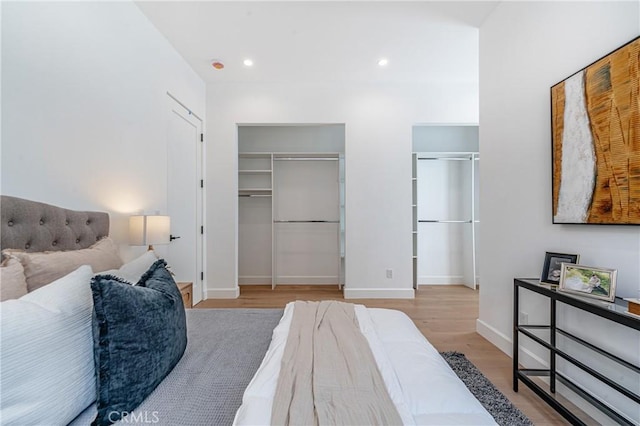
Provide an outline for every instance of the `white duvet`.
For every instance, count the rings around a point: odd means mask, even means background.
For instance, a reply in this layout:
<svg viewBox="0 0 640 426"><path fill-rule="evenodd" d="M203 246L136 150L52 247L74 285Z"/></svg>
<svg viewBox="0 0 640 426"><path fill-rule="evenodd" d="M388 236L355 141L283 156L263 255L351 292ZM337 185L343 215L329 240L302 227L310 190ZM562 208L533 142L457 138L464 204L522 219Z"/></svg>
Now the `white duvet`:
<svg viewBox="0 0 640 426"><path fill-rule="evenodd" d="M405 425L495 425L493 418L470 392L435 349L418 330L408 316L397 310L367 308L356 304L355 308L361 331L368 341L390 395ZM234 425L266 425L270 423L272 406L280 369L280 365L293 315L294 305L289 302L278 325L274 330L271 344L259 368L244 393L242 404L236 414Z"/></svg>

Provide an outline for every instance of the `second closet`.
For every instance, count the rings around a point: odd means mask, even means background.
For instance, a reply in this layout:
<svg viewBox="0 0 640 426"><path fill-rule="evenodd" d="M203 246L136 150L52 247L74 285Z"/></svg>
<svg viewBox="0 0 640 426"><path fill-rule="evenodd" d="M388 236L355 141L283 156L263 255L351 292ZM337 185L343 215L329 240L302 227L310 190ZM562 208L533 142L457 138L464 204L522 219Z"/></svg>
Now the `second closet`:
<svg viewBox="0 0 640 426"><path fill-rule="evenodd" d="M277 284L335 284L341 286L344 281L344 125L244 125L238 127L238 186L239 190L238 267L239 284L270 284L274 289Z"/></svg>
<svg viewBox="0 0 640 426"><path fill-rule="evenodd" d="M480 167L479 144L479 129L477 125L422 125L413 127L413 249L414 287L425 285L462 284L474 289L479 283L479 271L477 259L479 226L479 171Z"/></svg>

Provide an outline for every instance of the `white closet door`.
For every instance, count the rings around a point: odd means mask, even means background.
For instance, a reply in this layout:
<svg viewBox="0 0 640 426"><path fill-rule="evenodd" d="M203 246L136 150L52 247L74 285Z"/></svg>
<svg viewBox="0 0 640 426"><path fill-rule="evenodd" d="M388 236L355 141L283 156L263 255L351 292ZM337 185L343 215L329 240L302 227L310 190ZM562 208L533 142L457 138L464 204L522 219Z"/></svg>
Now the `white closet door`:
<svg viewBox="0 0 640 426"><path fill-rule="evenodd" d="M276 283L281 284L339 284L339 186L338 161L328 160L274 160L274 232L276 256Z"/></svg>
<svg viewBox="0 0 640 426"><path fill-rule="evenodd" d="M202 121L170 96L168 100L167 145L167 213L171 218L171 235L181 237L170 242L166 250L166 258L174 273L176 281L193 282L193 304L197 303L203 299L203 283L201 276L203 270L203 236L201 232L203 207L202 200L203 194L200 185L202 174L202 145L201 141Z"/></svg>

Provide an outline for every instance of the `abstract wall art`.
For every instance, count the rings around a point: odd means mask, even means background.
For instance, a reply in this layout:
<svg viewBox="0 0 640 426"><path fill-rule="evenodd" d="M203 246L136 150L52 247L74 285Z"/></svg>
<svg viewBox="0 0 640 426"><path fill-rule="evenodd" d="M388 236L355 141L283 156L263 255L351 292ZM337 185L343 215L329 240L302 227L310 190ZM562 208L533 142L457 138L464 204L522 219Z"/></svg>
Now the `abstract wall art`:
<svg viewBox="0 0 640 426"><path fill-rule="evenodd" d="M640 224L640 36L564 80L551 87L553 224Z"/></svg>

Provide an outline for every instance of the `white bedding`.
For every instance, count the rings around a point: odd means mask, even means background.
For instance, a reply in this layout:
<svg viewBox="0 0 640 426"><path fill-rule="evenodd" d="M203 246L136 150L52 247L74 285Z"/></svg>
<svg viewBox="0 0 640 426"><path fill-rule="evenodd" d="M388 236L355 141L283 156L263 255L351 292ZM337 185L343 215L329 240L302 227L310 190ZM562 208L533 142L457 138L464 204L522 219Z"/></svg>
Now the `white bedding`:
<svg viewBox="0 0 640 426"><path fill-rule="evenodd" d="M356 304L356 313L362 332L368 341L390 395L405 425L419 424L432 425L495 425L493 418L470 392L435 349L418 330L409 317L400 311L385 309L372 309ZM274 396L280 370L280 366L295 306L291 303L286 307L281 321L274 330L270 346L258 370L244 393L243 400L234 420L234 425L254 425L269 424Z"/></svg>

